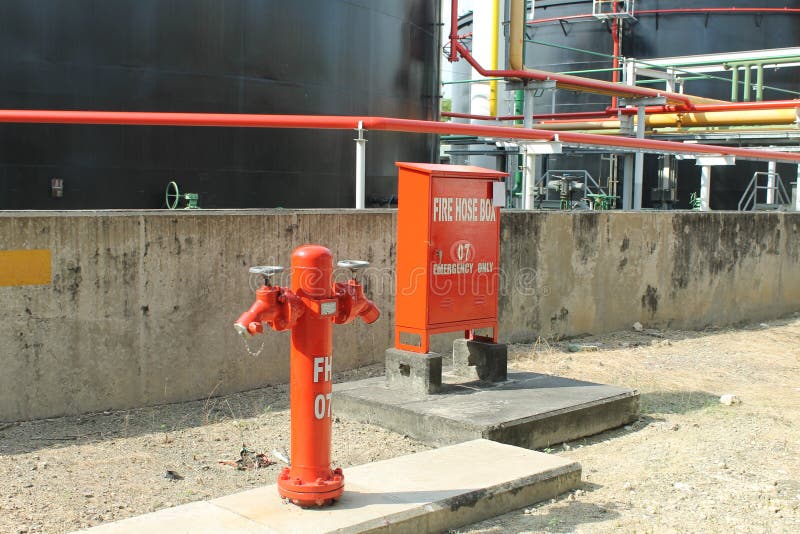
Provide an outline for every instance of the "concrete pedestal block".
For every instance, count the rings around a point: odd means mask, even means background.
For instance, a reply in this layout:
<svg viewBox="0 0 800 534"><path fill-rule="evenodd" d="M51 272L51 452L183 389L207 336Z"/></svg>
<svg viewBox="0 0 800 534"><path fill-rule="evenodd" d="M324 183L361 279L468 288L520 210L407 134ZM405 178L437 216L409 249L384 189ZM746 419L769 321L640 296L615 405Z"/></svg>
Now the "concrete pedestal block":
<svg viewBox="0 0 800 534"><path fill-rule="evenodd" d="M394 348L390 348L385 351L386 381L388 386L395 389L401 389L416 394L424 395L437 393L441 390L442 380L442 360L441 355L434 353L417 353Z"/></svg>
<svg viewBox="0 0 800 534"><path fill-rule="evenodd" d="M456 375L468 378L490 382L501 382L507 380L507 345L503 344L490 343L464 339L456 339L453 344L453 371Z"/></svg>

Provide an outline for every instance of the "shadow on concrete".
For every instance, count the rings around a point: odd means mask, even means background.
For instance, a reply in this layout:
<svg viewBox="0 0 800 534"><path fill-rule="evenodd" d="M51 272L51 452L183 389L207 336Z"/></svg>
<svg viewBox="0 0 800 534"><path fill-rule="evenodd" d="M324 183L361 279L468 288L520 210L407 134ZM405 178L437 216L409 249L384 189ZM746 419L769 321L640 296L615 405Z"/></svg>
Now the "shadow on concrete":
<svg viewBox="0 0 800 534"><path fill-rule="evenodd" d="M595 386L603 386L602 384L557 376L531 372L515 371L508 373L508 380L503 382L474 381L453 383L443 383L441 394L454 395L468 395L489 389L513 391L518 390L586 387ZM458 377L447 372L443 379L450 381L458 380Z"/></svg>
<svg viewBox="0 0 800 534"><path fill-rule="evenodd" d="M663 423L665 419L642 414L639 419L627 425L622 426L589 436L576 439L566 443L566 449L564 443L555 444L547 448L539 449L545 452L556 454L572 449L585 446L589 446L612 440L631 433L637 432L654 423ZM584 482L584 484L594 486L589 483ZM581 489L586 489L583 485Z"/></svg>
<svg viewBox="0 0 800 534"><path fill-rule="evenodd" d="M415 491L403 491L382 493L378 492L363 492L347 488L342 498L335 503L336 510L355 510L371 506L389 505L402 503L409 504L424 505L428 503L434 503L438 506L443 506L455 511L462 507L473 507L479 500L489 497L493 497L493 491L484 488L474 489L449 488L441 490ZM313 507L303 509L312 512L326 512L326 507Z"/></svg>

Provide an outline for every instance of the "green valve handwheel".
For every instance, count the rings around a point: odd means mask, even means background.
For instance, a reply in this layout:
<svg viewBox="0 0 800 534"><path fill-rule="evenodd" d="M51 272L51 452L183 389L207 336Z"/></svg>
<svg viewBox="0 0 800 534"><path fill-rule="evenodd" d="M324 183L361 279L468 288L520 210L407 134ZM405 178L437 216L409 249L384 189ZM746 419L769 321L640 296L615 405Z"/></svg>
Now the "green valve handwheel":
<svg viewBox="0 0 800 534"><path fill-rule="evenodd" d="M167 208L173 210L177 208L179 201L181 197L177 183L174 181L170 181L167 186L166 191L165 199Z"/></svg>
<svg viewBox="0 0 800 534"><path fill-rule="evenodd" d="M167 186L165 196L166 207L171 210L179 209L177 208L181 199L185 201L184 209L190 210L199 209L199 193L187 193L181 194L178 186L175 181L170 181Z"/></svg>

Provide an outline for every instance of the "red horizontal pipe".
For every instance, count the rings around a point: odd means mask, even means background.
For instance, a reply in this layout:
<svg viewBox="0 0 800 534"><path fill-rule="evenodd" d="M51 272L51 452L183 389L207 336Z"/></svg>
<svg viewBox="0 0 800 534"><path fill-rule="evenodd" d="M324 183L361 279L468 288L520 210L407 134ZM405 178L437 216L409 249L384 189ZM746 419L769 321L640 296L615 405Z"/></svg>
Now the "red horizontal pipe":
<svg viewBox="0 0 800 534"><path fill-rule="evenodd" d="M536 114L532 117L536 120L559 119L573 118L576 119L585 118L589 119L596 118L605 118L611 114L606 111L588 111L586 112L570 112L546 114ZM475 120L496 121L504 121L523 120L525 116L521 115L497 116L482 115L454 112L441 112L441 117L459 118Z"/></svg>
<svg viewBox="0 0 800 534"><path fill-rule="evenodd" d="M558 140L570 144L650 150L694 154L732 155L747 159L800 163L800 154L770 152L732 147L698 144L686 144L676 142L571 132L554 132L531 129L381 117L231 114L132 112L32 110L0 110L0 123L31 123L166 126L245 127L278 128L333 129L347 130L361 127L371 130L433 134L473 135L496 138L553 141Z"/></svg>
<svg viewBox="0 0 800 534"><path fill-rule="evenodd" d="M635 98L646 97L665 97L670 100L680 102L690 110L694 107L690 98L686 95L632 86L618 84L576 76L533 70L496 70L484 69L470 53L462 43L455 41L455 46L459 54L483 76L488 77L498 77L545 81L551 80L561 84L584 88L589 92L623 95Z"/></svg>
<svg viewBox="0 0 800 534"><path fill-rule="evenodd" d="M547 125L554 124L573 124L578 125L590 122L596 121L613 120L617 120L619 116L613 115L604 115L604 116L595 118L563 119L553 119L540 121L539 124Z"/></svg>
<svg viewBox="0 0 800 534"><path fill-rule="evenodd" d="M661 9L635 10L633 15L668 14L683 14L706 13L737 14L800 14L800 9L796 8L748 8L724 7L722 8L679 8ZM567 20L594 18L594 14L581 14L556 17L544 18L527 21L527 24L537 24Z"/></svg>
<svg viewBox="0 0 800 534"><path fill-rule="evenodd" d="M535 114L534 119L546 120L547 119L572 118L594 118L603 117L609 115L606 111L602 110L602 111L569 112L544 114Z"/></svg>
<svg viewBox="0 0 800 534"><path fill-rule="evenodd" d="M497 116L481 115L456 112L441 112L441 117L460 118L474 120L497 121L502 121L523 120L523 115L501 116Z"/></svg>

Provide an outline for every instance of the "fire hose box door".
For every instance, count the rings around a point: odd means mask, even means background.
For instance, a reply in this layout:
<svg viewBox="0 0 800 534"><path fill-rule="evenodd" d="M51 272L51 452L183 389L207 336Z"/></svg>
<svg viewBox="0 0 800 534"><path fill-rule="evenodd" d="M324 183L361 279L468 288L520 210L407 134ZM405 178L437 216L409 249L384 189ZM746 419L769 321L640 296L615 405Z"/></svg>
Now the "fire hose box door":
<svg viewBox="0 0 800 534"><path fill-rule="evenodd" d="M396 346L414 350L397 342L402 332L418 334L422 339L419 348L427 350L427 338L429 334L489 327L496 329L498 302L500 209L498 205L496 183L503 180L505 173L477 167L410 163L397 163L399 169L396 319Z"/></svg>
<svg viewBox="0 0 800 534"><path fill-rule="evenodd" d="M430 283L431 287L428 323L435 324L496 317L497 312L497 262L499 218L498 210L492 205L491 185L481 180L468 180L442 177L434 179L432 186L433 208L431 231Z"/></svg>

